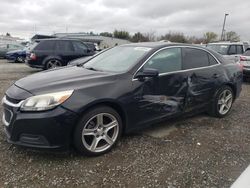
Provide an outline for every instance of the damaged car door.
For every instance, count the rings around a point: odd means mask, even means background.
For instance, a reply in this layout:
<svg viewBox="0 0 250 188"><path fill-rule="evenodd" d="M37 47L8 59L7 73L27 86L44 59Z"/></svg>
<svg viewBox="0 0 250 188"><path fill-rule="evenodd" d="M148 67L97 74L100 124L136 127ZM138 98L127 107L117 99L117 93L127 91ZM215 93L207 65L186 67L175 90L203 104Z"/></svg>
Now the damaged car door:
<svg viewBox="0 0 250 188"><path fill-rule="evenodd" d="M183 71L186 71L188 89L187 92L187 99L185 107L185 111L191 111L197 108L201 108L209 103L213 97L214 94L217 87L216 85L220 85L220 80L222 70L220 65L213 55L204 50L196 48L190 47L182 47L183 65Z"/></svg>
<svg viewBox="0 0 250 188"><path fill-rule="evenodd" d="M184 108L187 91L188 87L187 82L187 76L186 72L182 72L182 53L180 47L172 47L160 50L151 56L138 71L135 75L134 83L133 83L136 87L135 98L138 105L137 116L139 124L154 120L175 114L183 112ZM143 72L147 72L151 70L155 70L159 72L158 76L148 77L147 76L143 77Z"/></svg>

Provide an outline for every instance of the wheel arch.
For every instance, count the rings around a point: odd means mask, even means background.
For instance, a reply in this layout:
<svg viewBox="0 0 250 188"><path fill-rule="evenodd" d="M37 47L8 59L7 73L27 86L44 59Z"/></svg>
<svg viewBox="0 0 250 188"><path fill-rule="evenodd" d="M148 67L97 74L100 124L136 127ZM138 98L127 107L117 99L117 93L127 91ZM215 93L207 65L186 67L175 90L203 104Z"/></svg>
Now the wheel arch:
<svg viewBox="0 0 250 188"><path fill-rule="evenodd" d="M217 88L215 92L214 91L213 99L215 97L222 87L228 86L229 87L232 89L234 97L233 95L234 98L232 99L235 100L236 98L237 90L236 86L232 83L228 82L229 83L225 83L221 85L218 87Z"/></svg>
<svg viewBox="0 0 250 188"><path fill-rule="evenodd" d="M59 56L49 56L45 57L42 63L43 66L46 66L46 64L49 60L54 59L56 59L62 62L63 64L63 61L61 57Z"/></svg>
<svg viewBox="0 0 250 188"><path fill-rule="evenodd" d="M233 92L233 100L235 100L236 99L237 89L235 85L231 83L227 83L223 85L226 86L227 86L231 88Z"/></svg>
<svg viewBox="0 0 250 188"><path fill-rule="evenodd" d="M112 100L102 100L92 103L88 104L85 108L80 111L80 115L79 118L80 118L88 111L99 106L105 106L109 107L113 109L120 115L122 122L123 129L122 130L122 134L126 131L128 119L127 121L127 114L125 110L119 102Z"/></svg>

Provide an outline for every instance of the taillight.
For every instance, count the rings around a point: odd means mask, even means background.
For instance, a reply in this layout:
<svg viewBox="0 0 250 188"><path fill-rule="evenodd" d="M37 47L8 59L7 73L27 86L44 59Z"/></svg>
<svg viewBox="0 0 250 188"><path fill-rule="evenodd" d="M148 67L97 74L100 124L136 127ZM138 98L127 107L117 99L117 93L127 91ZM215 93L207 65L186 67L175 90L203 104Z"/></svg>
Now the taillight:
<svg viewBox="0 0 250 188"><path fill-rule="evenodd" d="M35 53L31 53L30 56L31 61L32 60L36 60L36 56Z"/></svg>
<svg viewBox="0 0 250 188"><path fill-rule="evenodd" d="M240 61L247 61L247 58L243 56L240 56Z"/></svg>

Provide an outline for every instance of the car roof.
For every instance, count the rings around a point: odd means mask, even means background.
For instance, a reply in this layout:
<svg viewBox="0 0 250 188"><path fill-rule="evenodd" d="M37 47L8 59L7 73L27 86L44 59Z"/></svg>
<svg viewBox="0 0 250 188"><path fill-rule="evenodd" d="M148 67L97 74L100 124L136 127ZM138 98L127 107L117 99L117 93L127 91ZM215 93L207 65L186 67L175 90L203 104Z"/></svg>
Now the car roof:
<svg viewBox="0 0 250 188"><path fill-rule="evenodd" d="M161 42L143 42L139 43L131 43L123 45L121 46L125 46L140 47L146 47L155 49L159 48L175 46L181 46L194 47L198 48L197 47L204 49L208 50L206 49L208 48L205 48L199 45L195 45L182 43L177 43Z"/></svg>
<svg viewBox="0 0 250 188"><path fill-rule="evenodd" d="M51 38L47 39L42 39L38 41L82 41L80 39L76 39L62 38Z"/></svg>
<svg viewBox="0 0 250 188"><path fill-rule="evenodd" d="M177 43L163 42L143 42L141 43L131 43L123 45L122 46L142 47L151 48L155 51L165 47L183 47L192 47L200 49L202 49L211 53L212 54L222 63L226 62L226 60L221 55L214 51L200 45L196 44Z"/></svg>

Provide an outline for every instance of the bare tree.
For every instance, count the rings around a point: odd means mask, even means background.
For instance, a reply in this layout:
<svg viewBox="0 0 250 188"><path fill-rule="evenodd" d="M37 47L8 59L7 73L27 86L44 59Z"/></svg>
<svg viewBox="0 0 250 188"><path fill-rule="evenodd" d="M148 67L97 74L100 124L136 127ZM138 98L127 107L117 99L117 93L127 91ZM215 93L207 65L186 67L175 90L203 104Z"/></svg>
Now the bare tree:
<svg viewBox="0 0 250 188"><path fill-rule="evenodd" d="M217 40L218 35L216 33L212 32L207 32L205 33L204 34L204 42L207 43L213 42Z"/></svg>
<svg viewBox="0 0 250 188"><path fill-rule="evenodd" d="M187 43L187 40L183 33L175 32L170 32L160 37L160 40L167 40L171 42Z"/></svg>
<svg viewBox="0 0 250 188"><path fill-rule="evenodd" d="M143 35L147 38L148 38L149 41L152 42L156 41L157 36L156 38L156 32L155 31L151 31L146 33Z"/></svg>
<svg viewBox="0 0 250 188"><path fill-rule="evenodd" d="M115 30L113 34L114 37L117 38L129 40L130 39L130 35L129 32L122 30Z"/></svg>
<svg viewBox="0 0 250 188"><path fill-rule="evenodd" d="M228 32L226 34L226 40L228 41L232 41L236 42L240 41L240 37L236 32L232 31Z"/></svg>
<svg viewBox="0 0 250 188"><path fill-rule="evenodd" d="M138 32L136 33L131 37L131 41L134 42L148 42L149 40L150 39L146 36L144 36L146 35L139 32Z"/></svg>

